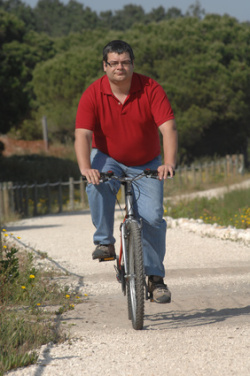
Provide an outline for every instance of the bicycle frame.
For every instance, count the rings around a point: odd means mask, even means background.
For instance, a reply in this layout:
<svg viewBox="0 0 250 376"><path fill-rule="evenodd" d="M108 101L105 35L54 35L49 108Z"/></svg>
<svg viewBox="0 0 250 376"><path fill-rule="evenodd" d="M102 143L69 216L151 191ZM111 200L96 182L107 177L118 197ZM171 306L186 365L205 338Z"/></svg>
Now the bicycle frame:
<svg viewBox="0 0 250 376"><path fill-rule="evenodd" d="M121 235L121 243L118 268L120 271L122 262L124 263L125 279L132 277L128 275L127 254L126 237L127 239L127 223L133 221L137 223L139 228L141 228L141 222L138 221L134 216L133 201L132 182L131 180L127 180L124 177L125 181L124 180L123 184L125 188L125 208L126 212L124 220L120 227Z"/></svg>

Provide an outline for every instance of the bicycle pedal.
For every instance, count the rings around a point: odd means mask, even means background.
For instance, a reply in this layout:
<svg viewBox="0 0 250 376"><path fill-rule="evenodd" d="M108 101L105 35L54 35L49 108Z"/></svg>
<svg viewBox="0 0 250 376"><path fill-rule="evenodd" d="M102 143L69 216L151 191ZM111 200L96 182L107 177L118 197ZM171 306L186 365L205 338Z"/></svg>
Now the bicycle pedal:
<svg viewBox="0 0 250 376"><path fill-rule="evenodd" d="M152 292L150 293L148 293L148 298L150 302L154 302L153 296Z"/></svg>
<svg viewBox="0 0 250 376"><path fill-rule="evenodd" d="M99 262L109 261L113 261L116 260L116 256L112 256L112 257L101 258L100 257Z"/></svg>

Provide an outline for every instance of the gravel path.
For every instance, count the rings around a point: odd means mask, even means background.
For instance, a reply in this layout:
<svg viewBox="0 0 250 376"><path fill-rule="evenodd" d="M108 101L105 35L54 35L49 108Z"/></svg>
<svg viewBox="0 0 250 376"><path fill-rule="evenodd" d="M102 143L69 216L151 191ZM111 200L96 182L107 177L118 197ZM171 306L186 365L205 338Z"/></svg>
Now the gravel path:
<svg viewBox="0 0 250 376"><path fill-rule="evenodd" d="M120 286L116 281L113 262L99 263L91 260L93 228L89 212L85 212L45 216L19 221L7 227L8 232L21 237L20 242L48 254L54 261L53 265L70 271L69 282L81 292L88 294L89 300L66 314L62 321L69 325L72 339L61 345L49 344L41 348L38 364L7 373L14 376L57 376L62 375L115 376L179 376L186 375L211 376L250 375L250 243L247 236L236 241L221 239L221 228L210 227L194 221L169 221L167 237L167 252L165 263L167 274L166 281L173 295L172 304L162 305L145 302L145 326L143 331L134 331L127 317L126 297L122 295ZM115 234L119 238L120 213L116 213Z"/></svg>

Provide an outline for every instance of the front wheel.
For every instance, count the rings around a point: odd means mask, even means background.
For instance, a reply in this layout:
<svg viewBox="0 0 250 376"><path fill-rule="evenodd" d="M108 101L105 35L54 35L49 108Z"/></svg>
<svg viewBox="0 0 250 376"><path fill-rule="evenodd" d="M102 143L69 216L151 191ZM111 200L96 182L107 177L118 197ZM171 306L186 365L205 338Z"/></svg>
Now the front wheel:
<svg viewBox="0 0 250 376"><path fill-rule="evenodd" d="M127 242L127 259L128 263L127 284L128 308L129 317L132 321L133 328L136 330L140 330L143 328L144 312L144 273L143 254L141 236L141 230L139 224L136 222L127 222L127 235L128 233Z"/></svg>

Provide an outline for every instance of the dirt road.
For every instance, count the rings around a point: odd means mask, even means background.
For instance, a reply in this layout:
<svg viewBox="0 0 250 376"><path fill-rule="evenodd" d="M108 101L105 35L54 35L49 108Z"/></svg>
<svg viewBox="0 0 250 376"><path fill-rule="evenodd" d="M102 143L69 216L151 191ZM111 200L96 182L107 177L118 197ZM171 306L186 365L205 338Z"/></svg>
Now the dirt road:
<svg viewBox="0 0 250 376"><path fill-rule="evenodd" d="M165 263L167 274L166 281L172 293L172 304L162 305L146 302L145 309L145 325L143 331L134 331L127 317L126 297L122 295L120 287L116 280L113 262L101 263L91 260L93 226L88 212L75 213L34 218L17 222L7 228L11 232L21 237L21 242L36 249L47 253L56 263L58 267L66 269L70 272L70 281L80 292L89 294L89 302L75 306L75 310L67 313L62 322L70 328L72 340L59 346L51 344L41 348L38 364L27 368L8 373L17 376L48 376L52 375L125 376L190 376L227 376L231 375L246 376L250 374L250 248L247 244L209 237L205 237L181 227L168 229L167 238L167 252ZM115 234L119 239L119 217L115 225Z"/></svg>

